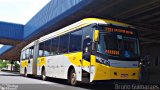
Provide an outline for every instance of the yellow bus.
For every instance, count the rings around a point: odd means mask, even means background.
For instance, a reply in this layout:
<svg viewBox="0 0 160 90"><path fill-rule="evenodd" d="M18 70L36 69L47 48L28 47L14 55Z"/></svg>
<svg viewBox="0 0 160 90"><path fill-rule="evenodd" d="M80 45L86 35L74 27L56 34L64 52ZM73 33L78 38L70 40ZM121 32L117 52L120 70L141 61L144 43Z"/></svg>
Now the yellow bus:
<svg viewBox="0 0 160 90"><path fill-rule="evenodd" d="M77 22L42 37L32 42L22 49L21 54L21 58L20 73L26 76L29 74L36 75L40 75L44 81L48 77L58 78L63 79L67 79L69 84L73 85L77 85L78 82L82 82L89 83L96 81L119 80L129 80L127 81L133 80L138 81L140 78L140 74L139 59L140 55L139 44L138 36L136 30L133 26L123 23L115 21L105 19L93 18L86 18Z"/></svg>

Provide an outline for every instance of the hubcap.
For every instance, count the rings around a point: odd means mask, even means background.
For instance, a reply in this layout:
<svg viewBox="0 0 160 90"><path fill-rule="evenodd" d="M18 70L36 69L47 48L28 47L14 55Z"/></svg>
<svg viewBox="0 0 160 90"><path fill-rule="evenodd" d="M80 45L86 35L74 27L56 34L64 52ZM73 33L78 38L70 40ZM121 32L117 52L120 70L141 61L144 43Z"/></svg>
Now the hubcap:
<svg viewBox="0 0 160 90"><path fill-rule="evenodd" d="M73 84L73 86L76 82L76 74L74 72L71 76L71 84Z"/></svg>
<svg viewBox="0 0 160 90"><path fill-rule="evenodd" d="M42 75L42 79L45 80L46 78L45 72L43 71Z"/></svg>
<svg viewBox="0 0 160 90"><path fill-rule="evenodd" d="M45 75L42 75L43 80L45 80Z"/></svg>

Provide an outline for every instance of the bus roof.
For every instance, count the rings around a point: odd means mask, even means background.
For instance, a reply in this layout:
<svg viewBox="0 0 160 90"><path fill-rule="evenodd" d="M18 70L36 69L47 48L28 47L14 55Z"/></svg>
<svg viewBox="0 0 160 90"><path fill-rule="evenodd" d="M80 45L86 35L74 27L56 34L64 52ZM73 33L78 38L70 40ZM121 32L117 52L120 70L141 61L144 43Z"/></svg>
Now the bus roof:
<svg viewBox="0 0 160 90"><path fill-rule="evenodd" d="M118 26L129 27L133 27L131 25L119 22L106 19L92 18L86 18L84 19L83 19L77 22L63 28L54 32L44 36L39 39L40 42L42 42L51 38L59 36L64 34L75 30L89 25L94 24L112 24Z"/></svg>
<svg viewBox="0 0 160 90"><path fill-rule="evenodd" d="M99 24L97 23L104 24L111 24L119 26L129 27L133 27L131 25L124 23L120 22L107 19L93 18L86 18L81 21L84 23L90 23L91 24L95 23Z"/></svg>
<svg viewBox="0 0 160 90"><path fill-rule="evenodd" d="M92 18L87 18L83 19L77 22L65 27L61 29L46 35L38 39L41 43L42 42L46 40L51 39L51 38L59 36L64 34L75 30L89 25L94 24L112 24L118 26L129 27L133 27L131 25L120 22L115 21L106 19ZM33 40L33 42L29 44L25 47L21 50L23 50L26 49L31 46L34 45L35 40L34 42Z"/></svg>

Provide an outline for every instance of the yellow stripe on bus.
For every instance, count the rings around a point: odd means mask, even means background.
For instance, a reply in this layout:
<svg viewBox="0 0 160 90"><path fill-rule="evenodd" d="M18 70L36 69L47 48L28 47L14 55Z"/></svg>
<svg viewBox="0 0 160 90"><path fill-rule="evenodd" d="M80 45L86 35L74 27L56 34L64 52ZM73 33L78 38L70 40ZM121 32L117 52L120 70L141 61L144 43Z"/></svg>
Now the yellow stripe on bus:
<svg viewBox="0 0 160 90"><path fill-rule="evenodd" d="M23 60L22 62L21 60L22 68L28 67L28 60Z"/></svg>
<svg viewBox="0 0 160 90"><path fill-rule="evenodd" d="M38 60L37 66L43 67L41 66L46 66L46 57L38 57L37 61Z"/></svg>
<svg viewBox="0 0 160 90"><path fill-rule="evenodd" d="M84 67L90 66L90 62L86 60L81 61L83 62L82 65Z"/></svg>
<svg viewBox="0 0 160 90"><path fill-rule="evenodd" d="M78 52L74 53L65 54L63 55L67 56L71 63L77 66L81 66L82 56L82 52Z"/></svg>
<svg viewBox="0 0 160 90"><path fill-rule="evenodd" d="M95 65L96 61L96 57L93 55L91 55L91 62L83 59L82 61L82 52L75 52L77 53L73 53L65 54L65 56L67 56L71 63L76 66L82 66L87 67L85 66Z"/></svg>

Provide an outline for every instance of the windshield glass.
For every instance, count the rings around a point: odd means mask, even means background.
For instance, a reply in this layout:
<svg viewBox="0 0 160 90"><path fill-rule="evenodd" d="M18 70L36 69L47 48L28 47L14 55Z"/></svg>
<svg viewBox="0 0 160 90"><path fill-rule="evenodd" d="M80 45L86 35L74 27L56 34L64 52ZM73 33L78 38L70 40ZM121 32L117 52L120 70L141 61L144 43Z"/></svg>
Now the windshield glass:
<svg viewBox="0 0 160 90"><path fill-rule="evenodd" d="M110 57L117 57L122 59L123 58L137 58L139 55L139 49L137 36L135 32L130 30L126 28L118 27L103 27L105 26L101 27L100 32L100 40L98 46L98 52L103 53L101 54L106 54Z"/></svg>

